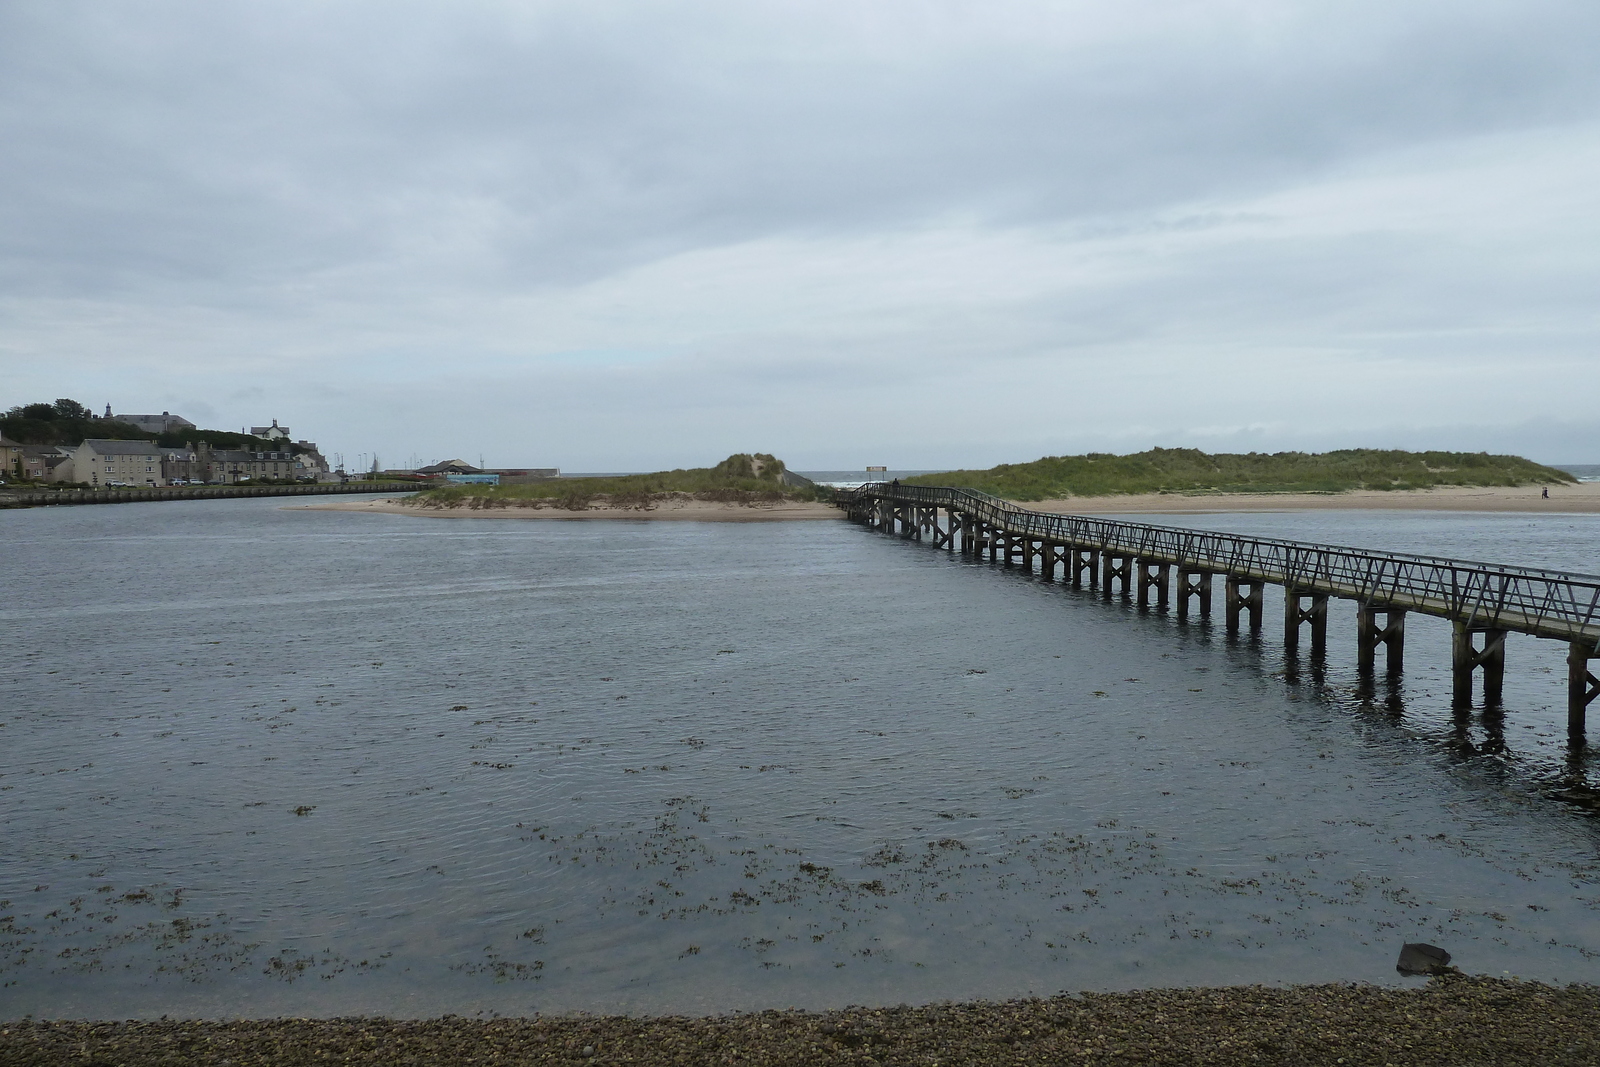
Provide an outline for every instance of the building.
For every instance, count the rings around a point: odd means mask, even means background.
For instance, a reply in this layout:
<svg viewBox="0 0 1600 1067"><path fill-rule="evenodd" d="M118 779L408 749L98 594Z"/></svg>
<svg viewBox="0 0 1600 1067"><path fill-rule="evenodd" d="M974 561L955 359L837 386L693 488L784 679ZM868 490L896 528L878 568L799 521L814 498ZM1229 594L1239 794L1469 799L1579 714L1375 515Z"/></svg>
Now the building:
<svg viewBox="0 0 1600 1067"><path fill-rule="evenodd" d="M197 453L190 448L164 449L162 461L162 472L168 484L189 484L203 481L197 460Z"/></svg>
<svg viewBox="0 0 1600 1067"><path fill-rule="evenodd" d="M173 415L169 412L163 412L159 415L147 414L120 414L112 415L108 404L106 418L130 424L147 433L159 434L196 428L195 424L180 416Z"/></svg>
<svg viewBox="0 0 1600 1067"><path fill-rule="evenodd" d="M249 435L275 442L287 442L291 436L289 427L280 427L275 418L270 426L262 427L250 427Z"/></svg>
<svg viewBox="0 0 1600 1067"><path fill-rule="evenodd" d="M0 481L22 480L26 477L24 459L25 446L17 442L9 441L0 435Z"/></svg>
<svg viewBox="0 0 1600 1067"><path fill-rule="evenodd" d="M74 479L96 487L113 486L157 486L167 484L162 472L163 450L150 441L90 440L80 443L73 455Z"/></svg>
<svg viewBox="0 0 1600 1067"><path fill-rule="evenodd" d="M214 448L206 442L201 442L195 449L192 469L196 480L211 484L231 484L239 482L270 480L290 481L295 479L295 456L289 451L257 451Z"/></svg>
<svg viewBox="0 0 1600 1067"><path fill-rule="evenodd" d="M72 458L74 450L70 447L43 445L27 445L22 447L23 480L39 482L75 482Z"/></svg>
<svg viewBox="0 0 1600 1067"><path fill-rule="evenodd" d="M425 476L438 478L450 475L464 475L485 473L480 469L460 459L452 459L443 461L418 469L415 473Z"/></svg>
<svg viewBox="0 0 1600 1067"><path fill-rule="evenodd" d="M322 455L314 442L298 441L295 445L295 478L301 481L324 482L340 480L331 473L326 458Z"/></svg>

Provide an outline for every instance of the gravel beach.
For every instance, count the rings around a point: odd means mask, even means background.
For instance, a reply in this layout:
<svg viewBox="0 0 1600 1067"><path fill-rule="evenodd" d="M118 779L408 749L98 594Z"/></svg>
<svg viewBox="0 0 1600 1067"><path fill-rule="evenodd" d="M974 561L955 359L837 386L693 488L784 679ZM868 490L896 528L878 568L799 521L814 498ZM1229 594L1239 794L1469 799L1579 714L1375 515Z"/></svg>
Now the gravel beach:
<svg viewBox="0 0 1600 1067"><path fill-rule="evenodd" d="M776 1011L708 1018L565 1017L524 1019L287 1019L256 1021L13 1022L0 1029L0 1065L108 1065L487 1064L559 1063L630 1064L1063 1064L1067 1063L1357 1065L1594 1064L1600 1061L1600 986L1563 987L1450 974L1411 990L1359 985L1159 990L919 1007L859 1008L823 1013Z"/></svg>

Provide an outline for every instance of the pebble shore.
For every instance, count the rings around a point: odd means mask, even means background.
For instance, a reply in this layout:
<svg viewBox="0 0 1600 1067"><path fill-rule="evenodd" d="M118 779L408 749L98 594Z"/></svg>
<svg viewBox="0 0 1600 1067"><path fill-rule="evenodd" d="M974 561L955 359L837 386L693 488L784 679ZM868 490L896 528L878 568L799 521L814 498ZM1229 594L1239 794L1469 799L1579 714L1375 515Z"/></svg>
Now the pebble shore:
<svg viewBox="0 0 1600 1067"><path fill-rule="evenodd" d="M1354 985L1160 990L917 1007L854 1008L831 1012L774 1011L697 1019L576 1016L524 1019L284 1019L247 1021L13 1022L0 1027L0 1067L100 1067L168 1064L233 1066L318 1064L428 1065L580 1063L589 1064L862 1064L909 1065L1078 1064L1487 1065L1600 1063L1600 989L1445 974L1414 990Z"/></svg>

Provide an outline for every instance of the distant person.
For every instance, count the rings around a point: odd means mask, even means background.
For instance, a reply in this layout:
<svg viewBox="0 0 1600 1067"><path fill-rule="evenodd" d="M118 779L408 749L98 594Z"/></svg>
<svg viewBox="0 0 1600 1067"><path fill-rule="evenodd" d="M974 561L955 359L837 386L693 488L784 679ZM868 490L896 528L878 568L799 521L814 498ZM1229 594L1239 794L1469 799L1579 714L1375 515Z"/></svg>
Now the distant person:
<svg viewBox="0 0 1600 1067"><path fill-rule="evenodd" d="M1542 489L1542 494L1541 492L1542 499L1549 499L1549 493L1547 487Z"/></svg>

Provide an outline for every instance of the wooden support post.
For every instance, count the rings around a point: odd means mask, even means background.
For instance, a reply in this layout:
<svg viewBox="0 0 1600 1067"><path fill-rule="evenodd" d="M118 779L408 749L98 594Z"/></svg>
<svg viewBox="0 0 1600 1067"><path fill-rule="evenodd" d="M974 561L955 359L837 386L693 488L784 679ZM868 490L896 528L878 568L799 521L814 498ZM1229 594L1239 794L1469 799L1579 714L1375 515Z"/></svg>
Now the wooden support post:
<svg viewBox="0 0 1600 1067"><path fill-rule="evenodd" d="M1386 672L1391 675L1398 675L1403 669L1406 610L1394 608L1384 609L1361 603L1358 607L1357 621L1358 669L1361 674L1371 674L1375 668L1376 649L1380 643L1386 647ZM1385 616L1382 627L1378 624L1377 617L1380 613Z"/></svg>
<svg viewBox="0 0 1600 1067"><path fill-rule="evenodd" d="M1009 532L1000 534L1000 543L1002 548L1003 562L1004 566L1008 568L1014 566L1015 560L1016 538Z"/></svg>
<svg viewBox="0 0 1600 1067"><path fill-rule="evenodd" d="M1484 706L1490 708L1499 706L1502 697L1505 655L1504 646L1506 630L1484 627L1471 627L1466 623L1457 620L1453 625L1452 656L1453 685L1452 690L1452 706L1459 709L1472 707L1473 671L1480 667L1483 671ZM1476 647L1473 634L1483 634L1482 648Z"/></svg>
<svg viewBox="0 0 1600 1067"><path fill-rule="evenodd" d="M1140 560L1136 566L1137 600L1139 608L1148 608L1151 589L1156 591L1156 605L1159 610L1166 610L1169 605L1169 586L1170 564L1145 560Z"/></svg>
<svg viewBox="0 0 1600 1067"><path fill-rule="evenodd" d="M1177 612L1180 619L1187 619L1190 596L1198 598L1200 618L1209 618L1211 613L1212 572L1193 570L1180 564L1177 573Z"/></svg>
<svg viewBox="0 0 1600 1067"><path fill-rule="evenodd" d="M1113 584L1115 580L1121 580L1121 596L1126 600L1133 592L1133 574L1137 564L1136 557L1105 550L1100 553L1101 557L1101 595L1109 600L1113 594Z"/></svg>
<svg viewBox="0 0 1600 1067"><path fill-rule="evenodd" d="M1328 595L1302 590L1292 585L1285 584L1284 646L1286 651L1293 652L1298 649L1301 622L1311 622L1311 656L1317 659L1325 656ZM1302 601L1310 599L1310 607L1302 607Z"/></svg>
<svg viewBox="0 0 1600 1067"><path fill-rule="evenodd" d="M1600 657L1600 648L1590 641L1572 641L1569 646L1568 663L1568 730L1571 738L1581 741L1585 732L1587 706L1600 696L1600 680L1589 668L1589 662Z"/></svg>
<svg viewBox="0 0 1600 1067"><path fill-rule="evenodd" d="M1232 635L1238 634L1241 611L1247 611L1250 617L1249 628L1252 633L1259 631L1261 624L1262 600L1262 582L1249 577L1229 574L1225 580L1225 607L1227 634ZM1247 592L1242 590L1241 586L1249 588Z"/></svg>
<svg viewBox="0 0 1600 1067"><path fill-rule="evenodd" d="M1042 581L1053 582L1057 558L1057 545L1047 540L1041 540L1039 543L1040 577Z"/></svg>
<svg viewBox="0 0 1600 1067"><path fill-rule="evenodd" d="M1084 584L1082 576L1087 575L1087 584L1090 589L1098 588L1099 562L1099 550L1093 547L1072 545L1068 547L1068 577L1073 587L1080 587Z"/></svg>

